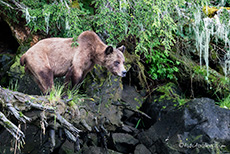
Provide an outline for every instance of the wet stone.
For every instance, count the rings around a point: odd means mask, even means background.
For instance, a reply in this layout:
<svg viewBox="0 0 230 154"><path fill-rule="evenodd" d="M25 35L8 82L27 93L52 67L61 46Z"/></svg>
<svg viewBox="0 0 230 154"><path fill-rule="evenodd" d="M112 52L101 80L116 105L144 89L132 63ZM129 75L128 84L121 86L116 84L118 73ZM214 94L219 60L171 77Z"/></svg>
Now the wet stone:
<svg viewBox="0 0 230 154"><path fill-rule="evenodd" d="M142 144L138 144L135 149L134 154L151 154L151 152Z"/></svg>
<svg viewBox="0 0 230 154"><path fill-rule="evenodd" d="M122 153L126 153L133 152L134 150L135 145L139 142L139 141L129 134L121 133L116 133L112 134L112 136L114 145L118 151Z"/></svg>

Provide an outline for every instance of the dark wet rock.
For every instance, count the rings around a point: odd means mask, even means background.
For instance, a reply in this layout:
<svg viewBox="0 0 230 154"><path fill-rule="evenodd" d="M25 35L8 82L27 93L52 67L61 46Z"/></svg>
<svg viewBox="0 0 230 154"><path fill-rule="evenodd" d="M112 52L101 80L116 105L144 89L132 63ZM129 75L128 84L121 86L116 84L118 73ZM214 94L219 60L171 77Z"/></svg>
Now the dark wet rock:
<svg viewBox="0 0 230 154"><path fill-rule="evenodd" d="M21 149L21 153L25 153L36 154L40 153L41 154L48 154L52 152L51 149L51 143L49 138L49 134L48 132L44 135L42 132L41 128L38 127L34 125L28 124L24 125L21 125L21 128L23 132L24 132L26 137L25 139L25 143ZM1 138L0 143L0 151L4 153L9 154L14 153L15 141L15 139L4 129L5 130L0 129L1 130L0 133ZM59 146L61 146L62 140L56 136L55 141L55 148L59 149ZM18 149L17 152L18 153L19 153ZM1 139L5 138L4 139L4 140Z"/></svg>
<svg viewBox="0 0 230 154"><path fill-rule="evenodd" d="M96 65L93 70L89 73L84 81L82 88L84 89L87 96L92 98L95 100L90 102L86 102L90 108L92 110L99 113L99 118L98 122L103 121L111 124L113 125L108 125L107 129L111 130L115 130L117 126L122 126L123 123L122 123L121 119L123 114L120 105L111 105L114 103L116 104L121 99L121 97L123 86L121 80L121 78L113 75L109 72L103 67Z"/></svg>
<svg viewBox="0 0 230 154"><path fill-rule="evenodd" d="M114 145L118 151L122 153L126 153L133 152L135 146L139 141L129 134L119 133L113 133L112 136Z"/></svg>
<svg viewBox="0 0 230 154"><path fill-rule="evenodd" d="M135 128L139 122L139 121L142 117L141 114L140 114L135 111L139 110L142 105L144 101L144 97L139 93L138 92L135 87L124 84L123 86L122 97L123 105L127 108L123 109L123 113L122 120L125 125Z"/></svg>
<svg viewBox="0 0 230 154"><path fill-rule="evenodd" d="M33 95L42 95L42 93L37 84L32 78L32 77L29 76L29 74L26 74L23 76L17 81L18 80L14 78L15 82L15 83L18 82L18 84L17 91L22 92L26 94Z"/></svg>
<svg viewBox="0 0 230 154"><path fill-rule="evenodd" d="M173 83L168 83L165 85L159 86L153 93L153 95L148 98L143 104L140 110L144 112L152 118L150 119L144 119L145 127L149 127L155 123L157 121L164 115L175 108L175 106L177 106L179 105L179 101L182 101L181 96L180 97L181 92L179 88Z"/></svg>
<svg viewBox="0 0 230 154"><path fill-rule="evenodd" d="M124 109L123 111L123 115L124 121L125 121L134 115L134 112L128 109Z"/></svg>
<svg viewBox="0 0 230 154"><path fill-rule="evenodd" d="M188 103L184 111L184 119L185 123L184 124L187 131L193 132L197 132L197 130L201 130L201 132L205 133L209 139L219 141L230 141L230 126L230 110L225 109L221 108L218 106L216 106L214 100L213 100L206 98L203 98L199 99L195 99Z"/></svg>
<svg viewBox="0 0 230 154"><path fill-rule="evenodd" d="M0 84L3 86L8 86L9 82L9 77L8 72L10 68L10 67L13 63L14 58L13 55L6 53L2 54L0 50Z"/></svg>
<svg viewBox="0 0 230 154"><path fill-rule="evenodd" d="M7 87L9 83L9 77L8 72L10 68L10 67L14 62L16 53L19 46L18 42L17 41L12 34L10 27L0 16L0 84L3 86Z"/></svg>
<svg viewBox="0 0 230 154"><path fill-rule="evenodd" d="M146 146L152 153L159 153L163 154L174 153L203 153L201 154L215 153L219 151L225 152L229 145L230 141L230 130L229 126L230 122L230 111L216 106L214 100L206 98L198 98L189 102L182 106L174 106L167 104L168 107L163 110L159 110L162 114L159 116L156 111L157 118L155 123L147 130L137 135L140 142ZM160 108L160 104L156 105ZM154 102L151 106L153 107Z"/></svg>
<svg viewBox="0 0 230 154"><path fill-rule="evenodd" d="M144 98L136 91L135 87L126 85L123 86L122 97L122 101L126 102L127 104L131 106L131 108L136 109L136 108L139 109L142 105L143 101L144 103Z"/></svg>
<svg viewBox="0 0 230 154"><path fill-rule="evenodd" d="M151 152L142 144L138 144L135 149L134 154L151 154Z"/></svg>
<svg viewBox="0 0 230 154"><path fill-rule="evenodd" d="M88 136L88 143L86 144L90 144L94 146L98 146L98 135L95 133L89 133Z"/></svg>
<svg viewBox="0 0 230 154"><path fill-rule="evenodd" d="M74 150L73 146L74 148L74 143L70 142L67 140L66 140L59 150L58 149L57 153L62 154L66 154L75 153Z"/></svg>
<svg viewBox="0 0 230 154"><path fill-rule="evenodd" d="M121 153L111 150L107 149L107 150L103 148L94 146L91 146L86 149L82 151L84 152L81 153L86 154L119 154Z"/></svg>
<svg viewBox="0 0 230 154"><path fill-rule="evenodd" d="M121 78L113 75L106 69L105 68L98 65L95 65L95 66L92 71L88 74L85 80L84 79L83 87L85 91L88 96L93 97L97 99L100 99L101 102L114 102L120 99L121 99L121 97L123 86L121 80Z"/></svg>
<svg viewBox="0 0 230 154"><path fill-rule="evenodd" d="M128 125L123 125L121 129L123 131L127 133L133 134L131 133L136 134L140 131L138 129Z"/></svg>

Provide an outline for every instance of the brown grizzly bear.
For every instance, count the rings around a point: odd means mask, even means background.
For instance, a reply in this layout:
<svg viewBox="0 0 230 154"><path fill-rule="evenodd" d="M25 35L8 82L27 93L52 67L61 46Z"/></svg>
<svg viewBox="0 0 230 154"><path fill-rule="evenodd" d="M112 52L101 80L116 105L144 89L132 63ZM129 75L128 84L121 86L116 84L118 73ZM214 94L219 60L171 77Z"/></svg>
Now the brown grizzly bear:
<svg viewBox="0 0 230 154"><path fill-rule="evenodd" d="M29 49L20 59L20 63L23 67L25 64L25 71L30 73L44 94L49 91L48 90L52 88L54 84L53 81L53 77L58 76L65 76L65 83L68 83L71 78L73 85L78 84L82 82L88 72L92 69L95 64L98 64L104 66L115 75L123 77L126 75L126 71L124 67L124 63L125 59L123 53L126 47L122 46L116 49L110 46L105 45L98 36L97 34L91 31L86 31L79 35L77 41L79 46L75 47L72 47L73 39L71 38L52 38L44 39L40 41Z"/></svg>

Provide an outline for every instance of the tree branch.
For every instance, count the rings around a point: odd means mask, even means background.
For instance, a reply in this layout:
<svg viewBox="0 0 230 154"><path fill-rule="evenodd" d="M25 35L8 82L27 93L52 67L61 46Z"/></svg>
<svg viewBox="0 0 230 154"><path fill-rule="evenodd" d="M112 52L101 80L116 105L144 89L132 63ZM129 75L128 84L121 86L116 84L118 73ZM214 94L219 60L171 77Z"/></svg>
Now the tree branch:
<svg viewBox="0 0 230 154"><path fill-rule="evenodd" d="M1 2L2 4L7 6L8 7L12 9L16 9L9 4L1 0L0 0L0 4Z"/></svg>

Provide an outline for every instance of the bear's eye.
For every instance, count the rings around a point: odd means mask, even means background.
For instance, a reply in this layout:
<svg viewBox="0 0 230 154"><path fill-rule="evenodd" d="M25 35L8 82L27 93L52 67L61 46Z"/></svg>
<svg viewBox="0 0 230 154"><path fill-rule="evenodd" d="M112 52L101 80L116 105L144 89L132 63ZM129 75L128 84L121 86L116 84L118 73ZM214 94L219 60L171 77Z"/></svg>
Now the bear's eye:
<svg viewBox="0 0 230 154"><path fill-rule="evenodd" d="M114 64L116 66L117 66L121 63L119 61L115 61Z"/></svg>

